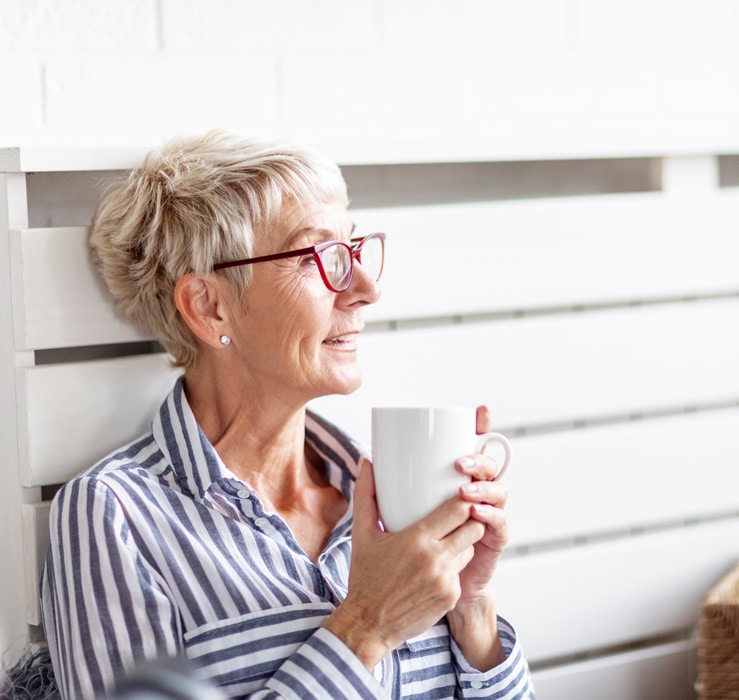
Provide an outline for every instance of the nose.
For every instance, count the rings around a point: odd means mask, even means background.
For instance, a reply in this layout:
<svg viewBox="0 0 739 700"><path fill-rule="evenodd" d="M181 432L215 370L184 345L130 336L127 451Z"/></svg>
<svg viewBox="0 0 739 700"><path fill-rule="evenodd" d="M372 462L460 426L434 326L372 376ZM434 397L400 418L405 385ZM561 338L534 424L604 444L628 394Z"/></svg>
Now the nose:
<svg viewBox="0 0 739 700"><path fill-rule="evenodd" d="M341 301L349 305L360 305L362 306L372 304L378 301L381 295L381 289L379 281L375 280L363 267L359 261L354 259L352 278L349 287L343 292L337 294Z"/></svg>

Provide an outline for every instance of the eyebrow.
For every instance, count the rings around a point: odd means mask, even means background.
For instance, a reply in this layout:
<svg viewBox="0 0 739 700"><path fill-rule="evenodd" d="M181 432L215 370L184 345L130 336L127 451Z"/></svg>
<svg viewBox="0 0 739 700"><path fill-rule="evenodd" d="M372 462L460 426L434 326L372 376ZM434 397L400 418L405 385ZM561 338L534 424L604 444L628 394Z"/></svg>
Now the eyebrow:
<svg viewBox="0 0 739 700"><path fill-rule="evenodd" d="M305 227L291 234L285 242L287 249L292 248L300 237L305 236L320 234L322 240L335 240L335 232L326 228L314 227ZM352 222L352 226L349 237L351 239L356 230L356 223Z"/></svg>

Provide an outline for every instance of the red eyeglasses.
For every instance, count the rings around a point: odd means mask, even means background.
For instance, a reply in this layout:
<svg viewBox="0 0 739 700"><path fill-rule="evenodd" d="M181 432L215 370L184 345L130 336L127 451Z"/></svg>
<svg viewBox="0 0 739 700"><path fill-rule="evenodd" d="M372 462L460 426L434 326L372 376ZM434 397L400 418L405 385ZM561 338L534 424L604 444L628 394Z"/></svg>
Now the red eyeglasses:
<svg viewBox="0 0 739 700"><path fill-rule="evenodd" d="M331 241L316 244L305 248L252 258L220 263L213 266L213 271L233 267L308 255L312 255L317 265L324 284L331 291L337 293L343 292L351 285L354 259L361 264L363 269L377 282L380 278L384 265L384 253L385 233L373 233L364 237L351 239L350 243Z"/></svg>

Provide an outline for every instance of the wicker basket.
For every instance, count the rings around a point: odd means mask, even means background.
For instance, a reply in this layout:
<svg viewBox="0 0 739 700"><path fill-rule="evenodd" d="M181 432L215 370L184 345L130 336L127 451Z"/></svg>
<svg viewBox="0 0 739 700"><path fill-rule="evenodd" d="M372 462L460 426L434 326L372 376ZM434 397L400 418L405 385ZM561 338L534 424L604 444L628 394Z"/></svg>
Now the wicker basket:
<svg viewBox="0 0 739 700"><path fill-rule="evenodd" d="M739 700L739 564L707 594L701 611L699 625L698 662L698 697L702 700Z"/></svg>

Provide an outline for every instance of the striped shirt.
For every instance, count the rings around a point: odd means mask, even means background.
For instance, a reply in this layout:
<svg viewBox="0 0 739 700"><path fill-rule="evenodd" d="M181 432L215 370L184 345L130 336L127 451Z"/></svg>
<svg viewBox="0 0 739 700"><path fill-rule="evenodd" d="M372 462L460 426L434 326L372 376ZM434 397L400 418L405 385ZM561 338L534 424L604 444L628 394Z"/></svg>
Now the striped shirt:
<svg viewBox="0 0 739 700"><path fill-rule="evenodd" d="M362 448L328 422L309 413L306 419L306 441L325 459L329 481L351 504L333 531L316 565L303 551L279 515L265 511L256 492L228 470L199 427L185 397L181 378L156 414L151 431L66 484L56 496L51 512L50 545L42 585L44 623L61 696L76 700L99 698L142 660L180 656L229 698L534 698L528 668L512 627L499 618L499 631L508 659L487 673L476 672L464 659L444 620L396 649L369 672L341 641L321 625L347 594L351 543L353 485Z"/></svg>

